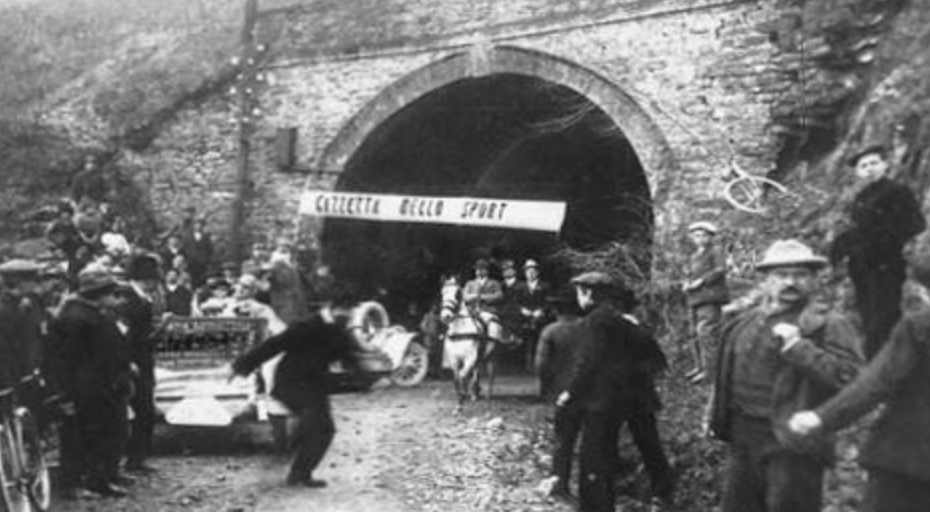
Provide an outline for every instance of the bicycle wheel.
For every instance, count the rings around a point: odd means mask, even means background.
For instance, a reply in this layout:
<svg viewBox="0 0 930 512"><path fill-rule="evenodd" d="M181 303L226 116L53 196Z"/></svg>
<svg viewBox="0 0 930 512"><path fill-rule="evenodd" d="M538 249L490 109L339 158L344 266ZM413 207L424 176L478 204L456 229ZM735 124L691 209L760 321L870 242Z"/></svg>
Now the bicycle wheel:
<svg viewBox="0 0 930 512"><path fill-rule="evenodd" d="M22 473L16 445L15 435L9 422L4 422L0 427L0 509L4 512L30 512L32 508L31 503L25 488L22 484Z"/></svg>
<svg viewBox="0 0 930 512"><path fill-rule="evenodd" d="M17 411L16 418L19 423L18 433L20 446L22 450L22 462L24 483L28 497L35 510L42 512L47 511L51 504L51 481L49 468L47 463L42 439L36 421L28 410L22 408Z"/></svg>

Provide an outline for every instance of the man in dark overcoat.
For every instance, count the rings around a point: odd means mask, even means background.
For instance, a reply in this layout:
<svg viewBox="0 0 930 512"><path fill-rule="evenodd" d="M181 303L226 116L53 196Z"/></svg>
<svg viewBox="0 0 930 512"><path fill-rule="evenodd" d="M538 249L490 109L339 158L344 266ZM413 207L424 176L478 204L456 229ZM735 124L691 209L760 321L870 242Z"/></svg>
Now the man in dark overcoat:
<svg viewBox="0 0 930 512"><path fill-rule="evenodd" d="M127 493L120 483L119 465L127 433L127 408L131 385L129 349L124 333L127 328L117 320L113 309L119 306L118 284L112 275L102 270L90 268L80 272L78 293L66 300L57 316L50 324L45 353L44 372L53 391L60 395L64 417L61 435L61 462L62 484L66 491L76 491L82 485L88 490L107 496L123 496Z"/></svg>
<svg viewBox="0 0 930 512"><path fill-rule="evenodd" d="M232 375L247 376L276 355L284 353L276 369L271 395L282 402L299 419L293 442L293 460L287 479L287 485L313 487L322 487L326 485L326 481L315 478L313 472L324 456L336 433L327 388L327 383L330 363L339 360L352 367L356 362L352 357L354 342L333 311L327 308L314 315L289 324L286 330L270 338L237 359L231 367Z"/></svg>
<svg viewBox="0 0 930 512"><path fill-rule="evenodd" d="M846 260L849 275L854 288L856 308L862 321L864 336L863 352L869 360L879 351L901 314L902 287L906 278L906 262L902 252L905 244L927 226L914 192L905 185L894 181L888 175L890 168L885 149L881 146L869 146L850 158L849 163L864 186L854 198L850 208L851 227L836 238L831 245L830 258L834 265Z"/></svg>
<svg viewBox="0 0 930 512"><path fill-rule="evenodd" d="M586 272L572 279L579 306L589 312L582 323L583 328L579 334L580 352L574 365L568 389L559 396L556 405L577 407L582 413L582 441L580 457L580 512L612 512L615 506L614 475L616 468L617 435L621 426L628 421L651 479L654 498L666 501L672 498L673 486L671 469L661 448L654 416L660 404L654 383L654 375L666 366L666 360L655 340L630 317L628 310L635 299L630 291L603 272Z"/></svg>
<svg viewBox="0 0 930 512"><path fill-rule="evenodd" d="M155 255L142 253L134 256L130 259L127 270L128 285L121 287L121 295L124 299L117 312L128 326L127 338L131 361L134 366L134 392L129 403L134 413L127 448L126 470L138 472L149 472L153 469L146 464L151 448L152 438L156 417L154 398L155 381L154 366L157 339L155 333L156 321L160 320L165 309L163 294L160 282L161 273L160 262Z"/></svg>

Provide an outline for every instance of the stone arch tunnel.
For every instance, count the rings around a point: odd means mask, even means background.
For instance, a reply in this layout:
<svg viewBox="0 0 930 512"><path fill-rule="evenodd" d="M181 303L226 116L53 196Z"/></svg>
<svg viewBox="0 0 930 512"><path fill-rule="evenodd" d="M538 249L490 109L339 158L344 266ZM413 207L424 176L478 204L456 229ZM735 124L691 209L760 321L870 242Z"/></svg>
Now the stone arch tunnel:
<svg viewBox="0 0 930 512"><path fill-rule="evenodd" d="M396 311L413 301L422 305L435 297L438 276L445 272L467 272L475 257L542 259L549 280L566 280L571 269L547 260L558 248L589 249L637 235L648 240L653 228L652 200L643 165L623 131L607 113L574 89L537 77L515 73L497 73L457 80L428 92L397 111L373 128L347 160L335 189L346 191L444 196L468 195L481 197L563 201L567 203L566 217L560 233L331 219L325 222L321 238L325 258L337 276L369 295L384 289L389 309Z"/></svg>

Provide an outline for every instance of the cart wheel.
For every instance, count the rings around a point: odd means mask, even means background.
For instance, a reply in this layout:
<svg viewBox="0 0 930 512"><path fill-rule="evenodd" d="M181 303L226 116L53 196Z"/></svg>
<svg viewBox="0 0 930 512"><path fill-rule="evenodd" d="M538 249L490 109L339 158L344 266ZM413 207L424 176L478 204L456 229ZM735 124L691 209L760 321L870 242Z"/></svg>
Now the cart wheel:
<svg viewBox="0 0 930 512"><path fill-rule="evenodd" d="M429 357L427 349L422 345L416 342L410 342L400 366L391 374L391 381L395 384L401 387L410 387L419 384L425 377L428 371Z"/></svg>

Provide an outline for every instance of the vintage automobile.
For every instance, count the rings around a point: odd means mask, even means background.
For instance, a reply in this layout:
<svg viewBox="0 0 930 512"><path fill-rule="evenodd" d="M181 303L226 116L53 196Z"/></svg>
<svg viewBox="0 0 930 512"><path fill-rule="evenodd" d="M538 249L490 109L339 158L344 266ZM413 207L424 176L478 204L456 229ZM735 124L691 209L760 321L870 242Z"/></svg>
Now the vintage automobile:
<svg viewBox="0 0 930 512"><path fill-rule="evenodd" d="M266 420L269 414L286 414L267 392L276 360L271 360L248 378L229 380L228 368L233 359L267 338L267 322L260 318L238 317L170 317L163 324L157 345L155 402L161 418L170 425L223 427L234 423ZM420 335L390 324L384 308L376 302L365 302L354 308L346 325L356 343L356 356L360 370L352 371L336 363L331 369L330 392L343 392L367 389L381 379L399 386L415 386L427 375L428 353L418 339Z"/></svg>

